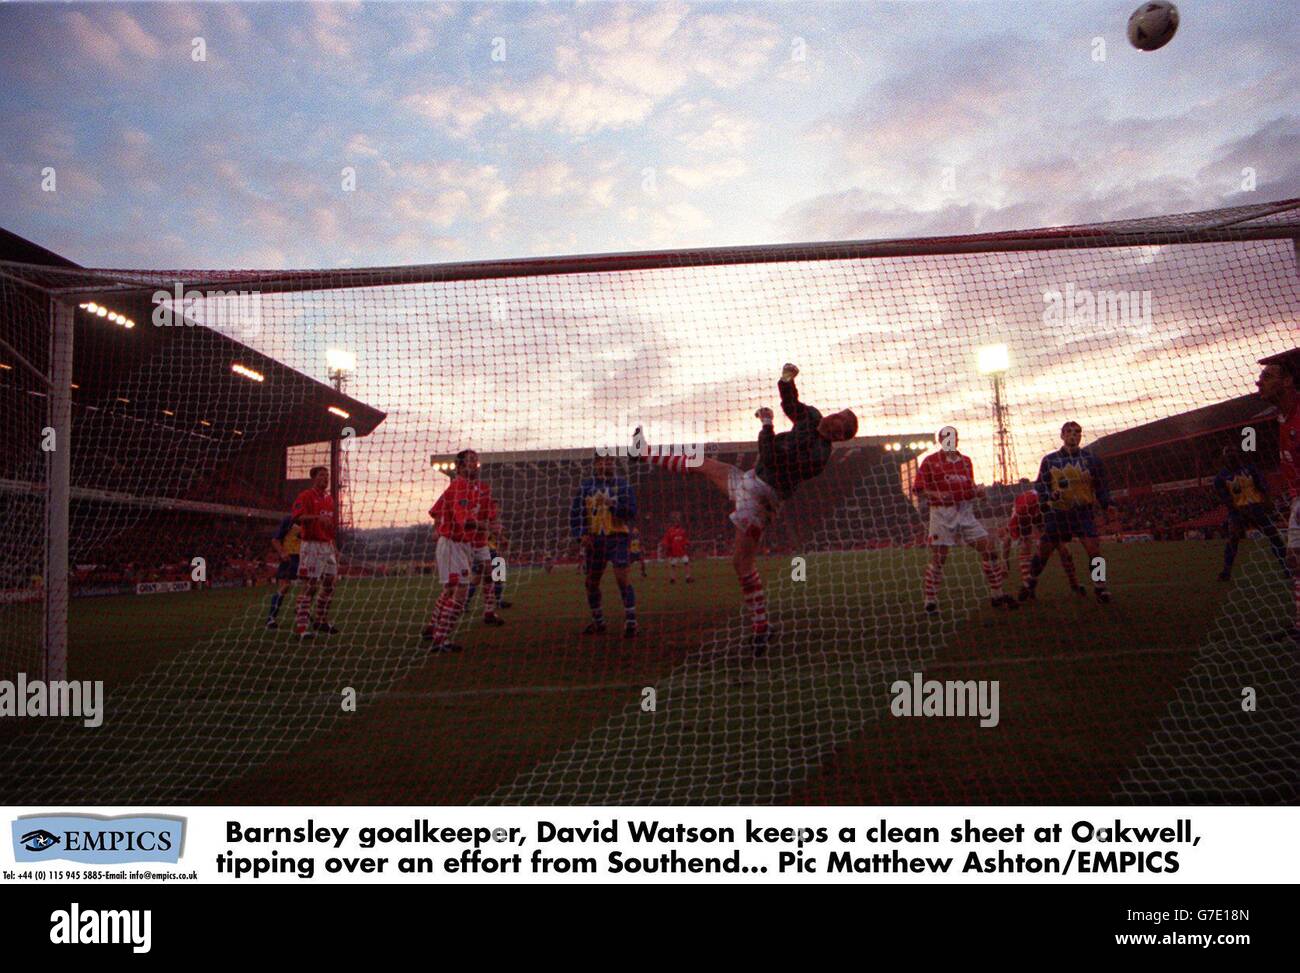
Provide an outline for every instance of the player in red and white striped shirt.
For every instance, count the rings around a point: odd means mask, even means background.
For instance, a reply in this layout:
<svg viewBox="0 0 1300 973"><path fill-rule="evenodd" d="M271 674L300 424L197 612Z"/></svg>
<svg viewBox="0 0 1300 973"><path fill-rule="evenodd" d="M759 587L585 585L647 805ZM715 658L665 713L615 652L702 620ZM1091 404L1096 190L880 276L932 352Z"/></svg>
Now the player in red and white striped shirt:
<svg viewBox="0 0 1300 973"><path fill-rule="evenodd" d="M1014 610L1019 606L1014 598L1004 593L1002 587L1006 572L993 540L974 514L973 502L985 492L975 485L972 461L957 450L958 434L954 427L946 426L936 435L942 450L926 457L921 463L913 484L915 493L928 501L930 510L929 542L933 555L925 570L923 592L925 611L933 613L938 611L937 600L949 549L957 543L967 544L977 549L994 608Z"/></svg>
<svg viewBox="0 0 1300 973"><path fill-rule="evenodd" d="M1279 427L1279 465L1286 502L1290 511L1287 536L1287 566L1291 573L1295 612L1293 626L1287 635L1300 645L1300 393L1296 390L1300 382L1300 364L1293 359L1285 363L1273 361L1264 368L1256 382L1260 398L1277 408Z"/></svg>

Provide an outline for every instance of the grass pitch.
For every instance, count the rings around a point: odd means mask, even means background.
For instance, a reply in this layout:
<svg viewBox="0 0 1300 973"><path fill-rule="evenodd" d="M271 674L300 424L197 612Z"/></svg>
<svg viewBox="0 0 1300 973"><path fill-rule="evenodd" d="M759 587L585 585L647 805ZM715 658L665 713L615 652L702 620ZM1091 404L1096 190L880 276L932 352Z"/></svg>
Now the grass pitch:
<svg viewBox="0 0 1300 973"><path fill-rule="evenodd" d="M0 789L9 803L460 804L479 801L517 803L912 803L1272 802L1296 800L1300 738L1295 722L1296 648L1273 637L1289 623L1289 592L1266 550L1244 544L1233 584L1217 582L1221 544L1185 542L1105 546L1114 603L1105 606L1067 592L1057 562L1048 566L1037 601L1012 614L990 609L974 552L952 552L938 616L923 613L920 592L925 550L810 555L804 580L794 580L788 558L761 564L777 635L766 658L750 657L734 574L726 561L697 562L695 585L667 584L665 566L651 563L647 579L633 568L642 634L622 639L621 607L611 575L605 581L606 636L579 637L588 619L580 575L571 567L512 574L505 628L488 628L467 616L457 636L463 655L430 655L418 636L436 594L433 578L342 581L331 617L343 632L304 643L292 635L292 603L282 607L280 631L263 629L270 587L74 601L70 677L106 681L106 724L98 730L41 720L0 742ZM982 729L975 718L900 718L890 715L890 684L915 673L942 680L998 680L1000 725ZM1242 711L1243 686L1258 694L1256 711Z"/></svg>

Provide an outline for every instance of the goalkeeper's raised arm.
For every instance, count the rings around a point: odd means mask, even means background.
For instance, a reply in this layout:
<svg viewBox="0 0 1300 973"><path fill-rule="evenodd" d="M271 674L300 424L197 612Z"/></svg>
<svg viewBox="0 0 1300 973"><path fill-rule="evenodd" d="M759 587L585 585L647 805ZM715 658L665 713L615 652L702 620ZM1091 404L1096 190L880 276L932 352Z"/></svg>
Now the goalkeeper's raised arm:
<svg viewBox="0 0 1300 973"><path fill-rule="evenodd" d="M775 433L773 409L761 406L755 414L762 424L758 438L758 463L749 472L708 457L688 467L685 456L656 453L650 449L639 426L632 436L640 457L669 472L701 474L732 501L733 509L730 519L736 529L732 561L753 626L755 654L766 652L768 627L764 587L754 562L764 530L774 519L782 503L802 483L819 475L829 461L833 444L853 438L859 425L855 414L847 408L823 418L819 411L800 402L794 381L800 370L792 364L785 364L778 385L782 409L795 425L790 431Z"/></svg>
<svg viewBox="0 0 1300 973"><path fill-rule="evenodd" d="M798 367L790 363L786 363L783 367L781 377L777 384L783 411L793 423L798 424L802 421L820 421L820 413L800 402L797 389L794 380L799 373Z"/></svg>

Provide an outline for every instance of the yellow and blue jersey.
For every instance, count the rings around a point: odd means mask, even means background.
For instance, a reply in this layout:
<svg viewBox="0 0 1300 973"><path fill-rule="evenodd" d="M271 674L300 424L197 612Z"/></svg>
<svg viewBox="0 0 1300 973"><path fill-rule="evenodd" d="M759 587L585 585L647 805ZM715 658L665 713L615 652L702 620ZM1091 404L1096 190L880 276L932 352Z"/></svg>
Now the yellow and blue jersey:
<svg viewBox="0 0 1300 973"><path fill-rule="evenodd" d="M1267 492L1262 478L1256 469L1250 463L1238 467L1221 471L1214 480L1214 491L1221 501L1231 510L1239 510L1264 503L1267 497Z"/></svg>
<svg viewBox="0 0 1300 973"><path fill-rule="evenodd" d="M287 556L292 556L300 554L302 529L291 515L282 520L274 537L281 544Z"/></svg>
<svg viewBox="0 0 1300 973"><path fill-rule="evenodd" d="M1058 512L1089 510L1096 506L1109 507L1111 503L1102 462L1088 450L1082 448L1071 452L1061 449L1047 455L1042 460L1035 488L1041 502L1047 509Z"/></svg>
<svg viewBox="0 0 1300 973"><path fill-rule="evenodd" d="M570 530L573 537L579 539L587 535L599 536L627 536L637 513L635 494L629 482L623 477L600 478L589 477L583 479L572 501L570 509Z"/></svg>

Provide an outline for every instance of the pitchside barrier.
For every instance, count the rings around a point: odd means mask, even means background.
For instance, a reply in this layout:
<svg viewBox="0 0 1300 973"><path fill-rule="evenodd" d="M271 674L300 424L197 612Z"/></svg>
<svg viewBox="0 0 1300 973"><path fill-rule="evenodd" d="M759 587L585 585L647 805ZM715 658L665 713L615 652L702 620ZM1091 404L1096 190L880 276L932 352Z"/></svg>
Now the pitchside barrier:
<svg viewBox="0 0 1300 973"><path fill-rule="evenodd" d="M1043 502L1118 499L1094 518L1102 535L1172 537L1181 522L1220 515L1206 484L1227 445L1277 484L1277 413L1252 395L1262 362L1297 353L1299 200L1148 219L962 237L788 245L321 271L149 271L0 263L0 679L104 680L108 699L102 727L62 718L0 720L0 790L6 803L695 803L1292 802L1300 775L1293 589L1265 536L1244 540L1226 582L1222 542L1102 543L1098 557L1070 543L1078 595L1055 553L1043 565L1035 599L994 609L991 598L1021 589L1021 545L1004 537L1014 504L1069 420L1079 422L1108 482L1047 484ZM824 471L782 502L758 547L758 584L741 585L728 555L737 541L728 497L694 460L753 469L763 405L785 432L776 382L789 361L804 404L857 413L858 436L836 446ZM487 569L448 636L463 652L433 652L421 633L448 610L438 577L409 569L438 559L429 516L465 448L477 450L500 516ZM957 545L939 569L928 546L930 510L914 483L940 426L953 426L985 494L974 501L996 555ZM341 577L328 600L289 573L277 615L271 539L316 465L331 473ZM70 566L83 563L141 584L183 568L198 590L167 598L69 598ZM917 676L997 696L1000 714L903 715L899 693ZM600 543L610 558L596 599L578 567L583 533L637 529L641 552L622 581L622 540ZM627 456L636 425L649 443L694 459L681 470ZM661 544L680 525L693 564L667 564ZM581 491L598 452L617 484ZM755 654L754 621L762 609L771 625L765 654ZM606 629L583 635L598 610Z"/></svg>

